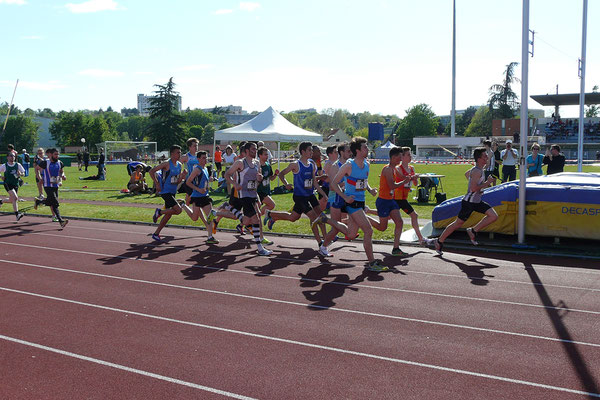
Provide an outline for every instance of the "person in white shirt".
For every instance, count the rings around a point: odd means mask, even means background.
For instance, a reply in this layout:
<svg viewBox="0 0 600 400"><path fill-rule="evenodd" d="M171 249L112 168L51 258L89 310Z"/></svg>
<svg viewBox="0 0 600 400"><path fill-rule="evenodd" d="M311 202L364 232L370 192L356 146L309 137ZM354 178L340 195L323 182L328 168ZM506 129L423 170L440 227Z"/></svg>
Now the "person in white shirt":
<svg viewBox="0 0 600 400"><path fill-rule="evenodd" d="M516 179L516 166L518 162L518 151L512 147L512 140L506 140L506 149L502 150L501 154L502 164L502 183L512 181Z"/></svg>

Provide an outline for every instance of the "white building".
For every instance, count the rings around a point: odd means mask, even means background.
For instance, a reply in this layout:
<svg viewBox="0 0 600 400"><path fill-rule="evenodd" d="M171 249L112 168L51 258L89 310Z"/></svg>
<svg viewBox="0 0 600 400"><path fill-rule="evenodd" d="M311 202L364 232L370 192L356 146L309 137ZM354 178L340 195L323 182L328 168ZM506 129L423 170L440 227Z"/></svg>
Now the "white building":
<svg viewBox="0 0 600 400"><path fill-rule="evenodd" d="M137 106L139 113L139 115L144 116L149 116L149 108L151 107L150 100L156 96L148 96L144 94L137 94ZM177 96L177 111L181 112L182 106L182 101L181 96Z"/></svg>
<svg viewBox="0 0 600 400"><path fill-rule="evenodd" d="M247 111L243 110L241 106L237 106L230 105L226 106L216 106L217 109L218 108L224 113L222 114L237 115L248 115ZM211 107L213 108L203 108L202 111L207 112L212 112L215 108L216 107Z"/></svg>

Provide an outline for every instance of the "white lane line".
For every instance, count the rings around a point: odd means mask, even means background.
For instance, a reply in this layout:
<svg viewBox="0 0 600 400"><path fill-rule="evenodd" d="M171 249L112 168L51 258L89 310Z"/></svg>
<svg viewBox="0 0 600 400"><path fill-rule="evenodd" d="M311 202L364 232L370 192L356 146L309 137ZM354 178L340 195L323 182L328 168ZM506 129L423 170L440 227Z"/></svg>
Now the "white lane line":
<svg viewBox="0 0 600 400"><path fill-rule="evenodd" d="M376 313L336 307L329 307L284 300L261 297L236 293L229 291L223 291L192 287L153 281L130 278L97 273L74 270L56 267L39 265L20 262L0 260L0 262L16 264L16 265L71 273L105 278L152 285L199 292L267 302L320 309L325 309L345 313L417 323L461 329L470 330L481 332L499 334L529 338L539 340L567 343L600 348L600 344L595 343L567 340L551 337L479 327L413 318L386 314Z"/></svg>
<svg viewBox="0 0 600 400"><path fill-rule="evenodd" d="M600 398L600 393L593 393L562 387L549 385L528 381L515 379L494 375L453 368L378 355L311 343L265 335L215 326L186 321L165 317L105 306L28 292L0 287L0 290L74 304L94 308L137 316L179 324L201 328L238 335L266 340L345 354L401 364L472 376L516 384L581 395Z"/></svg>
<svg viewBox="0 0 600 400"><path fill-rule="evenodd" d="M596 270L592 270L592 271L580 268L575 269L574 267L557 267L534 264L535 269L540 269L563 272L568 268L570 272L574 272L584 274L600 275L600 271ZM73 228L85 230L98 230L112 232L134 234L148 236L151 232L146 233L137 231L123 231L112 229L84 227L73 224ZM500 264L498 265L522 269L525 267L519 265L512 265L515 264L510 262ZM454 255L463 259L474 258L470 255L454 254ZM221 242L235 243L239 240L231 240L225 239ZM179 229L167 227L167 229L174 230ZM421 250L431 250L426 248L418 248ZM485 259L491 259L488 257L482 257ZM493 260L497 262L502 260ZM181 238L188 238L186 237L178 237ZM181 229L177 230L181 232ZM294 261L298 261L295 258Z"/></svg>
<svg viewBox="0 0 600 400"><path fill-rule="evenodd" d="M534 264L534 268L538 270L547 270L551 271L564 272L568 269L569 272L580 274L596 275L600 275L600 271L594 270L588 270L580 268L568 267L557 267ZM111 229L83 227L73 225L73 228L85 230L98 230L110 232L135 234L149 237L150 233L127 231L123 231ZM276 259L300 263L311 264L315 260L302 260L294 258L276 257ZM84 240L111 242L123 244L123 241L115 241L74 236L69 236L70 238ZM510 262L498 263L498 266L513 268L524 270L526 267ZM148 243L147 247L174 248L183 248L184 246L180 246ZM515 281L497 279L493 278L488 280L496 282L501 282L540 285L536 283ZM551 286L560 288L579 289L596 291L600 291L600 289L593 289L545 284L543 285L547 287ZM37 232L27 232L30 234L60 237L66 237L62 235ZM453 254L455 256L466 261L474 256L470 255ZM224 239L220 242L235 243L240 242L237 240ZM224 252L219 252L211 250L203 250L206 252L216 254L227 254ZM428 260L424 257L416 256L411 260ZM350 265L346 263L330 262L331 265ZM195 237L181 236L176 239L194 239ZM22 232L22 231L8 228L4 231ZM419 273L426 273L422 271L404 270L403 271ZM465 275L448 275L453 277L464 278ZM466 277L470 279L481 279L478 277ZM432 253L432 251L426 248L420 248L420 250L427 250ZM138 245L140 243L129 243ZM482 259L489 259L487 256ZM178 228L169 228L173 230ZM497 262L501 260L493 260Z"/></svg>
<svg viewBox="0 0 600 400"><path fill-rule="evenodd" d="M51 347L7 336L0 334L0 339L58 354L109 367L136 374L172 383L221 395L230 398L246 400L256 400L253 398L237 394L206 386L193 383L170 377L110 362Z"/></svg>
<svg viewBox="0 0 600 400"><path fill-rule="evenodd" d="M396 288L379 287L379 286L330 281L319 279L300 278L292 276L288 276L275 274L269 274L268 277L274 278L332 284L344 286L364 288L402 293L440 297L472 301L477 301L498 304L519 306L582 313L600 315L600 311L584 310L565 307L560 307L499 300L447 294ZM256 276L256 272L232 269L217 268L198 264L188 264L157 260L153 260L134 257L129 257L99 253L42 246L5 242L0 242L2 244L21 247L25 247L87 255L115 258L126 260L154 263L188 268L192 267L206 269L214 271L237 273Z"/></svg>

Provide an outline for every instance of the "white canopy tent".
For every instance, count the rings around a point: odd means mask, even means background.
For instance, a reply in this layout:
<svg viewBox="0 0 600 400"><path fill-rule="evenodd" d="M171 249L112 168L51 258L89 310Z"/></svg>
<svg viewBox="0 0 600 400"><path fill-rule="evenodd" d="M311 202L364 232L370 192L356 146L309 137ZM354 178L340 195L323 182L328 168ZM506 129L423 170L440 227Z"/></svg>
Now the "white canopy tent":
<svg viewBox="0 0 600 400"><path fill-rule="evenodd" d="M395 145L388 140L387 142L375 150L375 158L378 159L384 159L384 160L389 158L389 152L391 148L395 147Z"/></svg>
<svg viewBox="0 0 600 400"><path fill-rule="evenodd" d="M298 142L309 141L313 143L322 143L322 134L311 132L298 127L290 122L270 106L267 109L252 119L244 123L234 127L216 131L214 135L213 154L215 150L217 140L222 141L261 141L265 142L270 141L277 142L278 146L278 165L280 157L280 142Z"/></svg>

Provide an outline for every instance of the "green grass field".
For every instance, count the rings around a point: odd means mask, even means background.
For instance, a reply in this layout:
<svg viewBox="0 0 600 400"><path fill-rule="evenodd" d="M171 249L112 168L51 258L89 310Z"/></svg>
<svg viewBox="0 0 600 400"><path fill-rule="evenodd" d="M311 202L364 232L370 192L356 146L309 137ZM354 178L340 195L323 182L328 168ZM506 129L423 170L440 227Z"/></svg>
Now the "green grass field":
<svg viewBox="0 0 600 400"><path fill-rule="evenodd" d="M66 179L60 192L60 198L123 203L122 207L98 204L77 204L62 202L61 213L68 216L150 222L153 213L152 209L135 207L136 204L156 204L158 208L163 205L162 199L153 195L135 195L121 193L120 190L126 187L129 178L125 165L108 165L107 181L84 181L77 179L96 173L96 167L90 167L88 173L78 171L76 167L65 167ZM466 186L465 171L471 166L465 165L415 164L416 173L434 173L446 176L442 180L443 189L448 199L465 194ZM295 223L280 221L275 224L273 231L281 233L296 233L311 234L307 219L303 219ZM409 200L421 219L430 219L435 202L424 204L415 201L416 192L412 191ZM19 191L20 196L30 198L38 195L34 176L30 172L30 176L24 179L26 183ZM289 210L293 207L292 194L273 195L277 210ZM379 176L384 164L373 164L371 168L369 182L372 187L379 187ZM200 222L193 222L184 213L171 219L171 224L188 225L200 225ZM389 229L385 232L375 231L375 239L393 239L393 230ZM220 227L233 229L236 225L235 221L225 219L221 222ZM224 200L224 194L210 194L217 206ZM584 172L600 172L600 166L584 166ZM375 198L367 194L367 205L371 208L375 208ZM48 207L40 207L38 213L49 214ZM20 202L20 209L29 206L32 202ZM6 203L1 210L5 212L13 210ZM567 166L565 171L576 171L576 166ZM405 229L410 229L410 224L405 224ZM272 184L273 188L277 183L276 179ZM286 179L291 182L291 175Z"/></svg>

